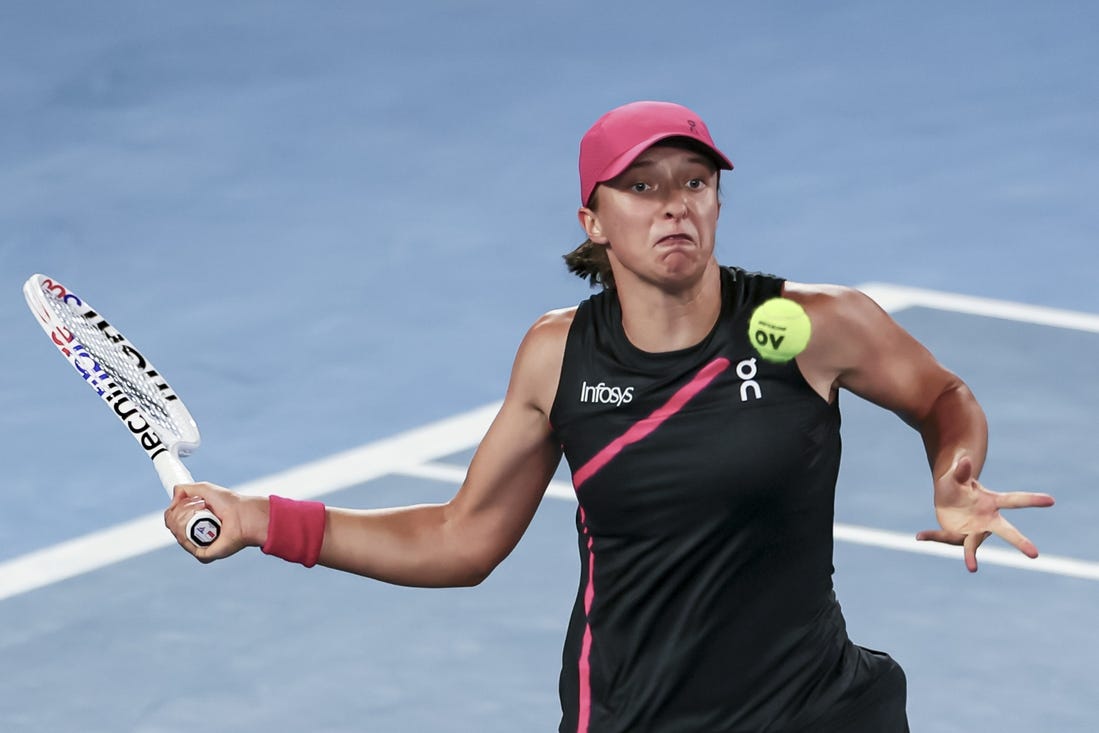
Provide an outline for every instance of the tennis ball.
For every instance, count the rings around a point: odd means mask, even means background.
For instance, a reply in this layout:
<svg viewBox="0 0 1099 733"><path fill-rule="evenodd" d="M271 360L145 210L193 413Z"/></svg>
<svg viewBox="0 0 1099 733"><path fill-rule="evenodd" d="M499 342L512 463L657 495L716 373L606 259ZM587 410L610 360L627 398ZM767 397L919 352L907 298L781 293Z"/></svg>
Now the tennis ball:
<svg viewBox="0 0 1099 733"><path fill-rule="evenodd" d="M811 335L811 325L810 320L801 305L787 298L776 297L766 301L758 306L749 320L749 337L754 347L763 359L774 362L785 362L794 358L804 350L808 343Z"/></svg>

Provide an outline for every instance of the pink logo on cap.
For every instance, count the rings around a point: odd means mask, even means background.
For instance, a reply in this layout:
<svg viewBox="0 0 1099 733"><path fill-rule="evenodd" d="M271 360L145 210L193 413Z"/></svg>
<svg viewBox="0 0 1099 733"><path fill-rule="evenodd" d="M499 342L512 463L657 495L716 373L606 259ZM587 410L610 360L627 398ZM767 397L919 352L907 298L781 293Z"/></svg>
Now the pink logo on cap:
<svg viewBox="0 0 1099 733"><path fill-rule="evenodd" d="M715 145L707 128L698 115L685 107L674 103L654 101L638 101L613 109L601 117L588 131L581 140L579 162L582 206L587 204L597 184L612 179L621 173L645 150L661 140L673 137L685 137L694 139L708 148L719 168L729 170L733 168L732 163Z"/></svg>

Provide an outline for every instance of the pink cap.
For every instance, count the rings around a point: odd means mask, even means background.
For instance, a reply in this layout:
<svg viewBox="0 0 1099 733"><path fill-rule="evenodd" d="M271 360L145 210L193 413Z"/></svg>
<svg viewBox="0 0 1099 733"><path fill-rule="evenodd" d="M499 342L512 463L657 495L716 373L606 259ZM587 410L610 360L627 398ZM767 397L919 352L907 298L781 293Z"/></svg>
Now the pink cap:
<svg viewBox="0 0 1099 733"><path fill-rule="evenodd" d="M621 106L606 113L591 127L581 140L579 160L582 206L587 204L597 184L614 178L624 171L642 152L661 140L673 137L683 137L693 139L704 145L712 154L719 168L729 170L734 167L727 157L717 149L707 128L699 116L686 107L674 103L654 101L638 101Z"/></svg>

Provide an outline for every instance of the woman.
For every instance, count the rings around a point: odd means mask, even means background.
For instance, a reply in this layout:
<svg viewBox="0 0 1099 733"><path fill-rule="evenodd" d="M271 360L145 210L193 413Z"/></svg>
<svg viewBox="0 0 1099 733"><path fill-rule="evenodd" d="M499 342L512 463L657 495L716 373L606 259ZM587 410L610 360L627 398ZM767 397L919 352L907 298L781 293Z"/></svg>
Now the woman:
<svg viewBox="0 0 1099 733"><path fill-rule="evenodd" d="M964 546L966 566L975 572L977 547L993 532L1033 558L1037 549L1000 514L1000 509L1052 504L1045 494L990 492L977 481L986 453L987 425L971 391L867 297L849 288L801 284L718 265L714 253L720 171L733 168L696 114L674 103L637 102L609 111L582 138L580 154L581 206L577 216L589 239L565 258L571 270L603 288L578 307L547 313L532 326L519 347L503 406L480 444L459 492L448 503L362 512L276 498L245 497L206 483L178 487L164 518L183 546L203 562L227 556L250 544L290 561L322 565L405 586L477 585L510 553L529 523L563 453L571 468L579 502L577 524L582 576L565 644L561 677L562 731L830 731L881 733L906 730L904 673L888 655L856 647L848 638L831 582L833 501L840 456L838 394L841 387L895 412L921 433L932 472L938 529L917 537ZM814 336L796 360L777 364L758 359L748 339L748 318L756 305L778 294L799 302L810 316ZM187 516L204 506L223 519L222 537L204 550L185 541Z"/></svg>

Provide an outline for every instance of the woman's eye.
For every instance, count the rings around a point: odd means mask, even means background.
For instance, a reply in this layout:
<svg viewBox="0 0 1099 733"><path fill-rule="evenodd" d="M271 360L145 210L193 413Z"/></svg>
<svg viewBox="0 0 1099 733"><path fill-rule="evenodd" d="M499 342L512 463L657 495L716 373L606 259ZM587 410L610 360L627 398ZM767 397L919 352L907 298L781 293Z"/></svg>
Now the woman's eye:
<svg viewBox="0 0 1099 733"><path fill-rule="evenodd" d="M644 192L650 189L649 184L642 182L637 182L631 185L631 190L635 192L640 193Z"/></svg>
<svg viewBox="0 0 1099 733"><path fill-rule="evenodd" d="M687 183L687 187L694 190L701 189L705 185L705 181L700 178L692 178Z"/></svg>

